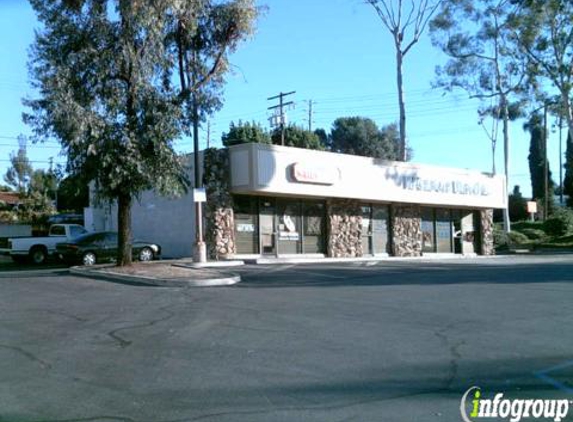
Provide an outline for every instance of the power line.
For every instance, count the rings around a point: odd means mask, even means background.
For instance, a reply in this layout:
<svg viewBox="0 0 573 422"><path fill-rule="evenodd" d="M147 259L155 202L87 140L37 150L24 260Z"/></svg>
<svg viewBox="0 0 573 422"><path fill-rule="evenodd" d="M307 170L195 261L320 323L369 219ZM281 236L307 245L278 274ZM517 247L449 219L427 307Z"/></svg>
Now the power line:
<svg viewBox="0 0 573 422"><path fill-rule="evenodd" d="M271 119L271 126L279 126L281 130L281 144L284 145L285 143L285 117L284 108L295 103L291 101L285 103L283 98L293 94L297 92L295 91L285 93L281 92L277 95L272 97L267 98L268 101L271 100L279 99L279 104L274 106L268 107L268 110L274 110L279 112L272 116L276 119L278 116L278 122L272 118Z"/></svg>

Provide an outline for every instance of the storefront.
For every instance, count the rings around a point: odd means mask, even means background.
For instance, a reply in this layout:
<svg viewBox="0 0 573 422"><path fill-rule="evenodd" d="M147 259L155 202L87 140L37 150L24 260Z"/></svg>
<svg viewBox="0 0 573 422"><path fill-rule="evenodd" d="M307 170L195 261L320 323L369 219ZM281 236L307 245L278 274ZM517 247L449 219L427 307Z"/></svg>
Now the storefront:
<svg viewBox="0 0 573 422"><path fill-rule="evenodd" d="M427 254L493 254L493 209L506 207L505 177L468 170L388 161L329 152L261 144L243 144L220 150L208 150L202 158L207 200L204 209L204 230L211 260L262 256L266 257L299 255L333 257L397 256L419 256ZM195 239L195 218L192 195L179 198L164 198L146 191L132 207L132 225L134 236L151 239L161 244L166 257L192 256ZM115 207L103 208L92 205L86 221L92 230L112 230L117 228Z"/></svg>
<svg viewBox="0 0 573 422"><path fill-rule="evenodd" d="M236 253L243 255L259 254L264 255L317 254L326 254L326 214L324 201L236 195L234 199L234 221Z"/></svg>
<svg viewBox="0 0 573 422"><path fill-rule="evenodd" d="M462 169L453 169L379 160L362 157L270 145L244 144L229 149L230 177L230 190L233 200L235 256L256 255L284 256L289 255L354 256L418 256L424 254L486 254L492 251L491 217L492 209L506 207L505 181L503 177Z"/></svg>

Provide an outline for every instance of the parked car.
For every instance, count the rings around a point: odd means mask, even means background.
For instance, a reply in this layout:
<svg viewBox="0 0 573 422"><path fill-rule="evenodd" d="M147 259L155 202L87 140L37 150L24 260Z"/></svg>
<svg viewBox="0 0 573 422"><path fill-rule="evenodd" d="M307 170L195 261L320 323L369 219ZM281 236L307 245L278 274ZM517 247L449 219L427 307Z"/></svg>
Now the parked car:
<svg viewBox="0 0 573 422"><path fill-rule="evenodd" d="M28 259L34 264L44 264L49 257L54 255L56 251L56 244L63 241L70 241L77 237L87 233L87 230L82 226L75 224L55 224L49 228L48 236L36 237L19 237L9 238L7 242L7 248L0 250L0 253L11 256L15 262L20 263Z"/></svg>
<svg viewBox="0 0 573 422"><path fill-rule="evenodd" d="M57 243L56 248L58 257L69 264L95 265L94 264L115 259L117 255L118 245L118 234L115 232L92 232L79 237L71 241ZM149 261L160 258L161 253L161 247L157 244L149 242L134 240L132 243L132 248L133 258L142 261Z"/></svg>

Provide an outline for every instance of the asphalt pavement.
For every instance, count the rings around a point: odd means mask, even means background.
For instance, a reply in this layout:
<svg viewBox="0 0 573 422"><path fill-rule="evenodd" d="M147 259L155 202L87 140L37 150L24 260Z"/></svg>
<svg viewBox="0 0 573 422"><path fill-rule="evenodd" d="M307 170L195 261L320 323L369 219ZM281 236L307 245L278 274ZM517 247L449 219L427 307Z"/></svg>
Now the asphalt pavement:
<svg viewBox="0 0 573 422"><path fill-rule="evenodd" d="M479 385L485 397L501 392L512 398L573 399L573 255L440 261L386 261L378 263L247 266L233 270L241 274L242 283L231 287L188 289L133 286L69 275L66 271L26 274L0 278L0 422L140 421L145 422L220 421L460 421L460 401L466 389Z"/></svg>

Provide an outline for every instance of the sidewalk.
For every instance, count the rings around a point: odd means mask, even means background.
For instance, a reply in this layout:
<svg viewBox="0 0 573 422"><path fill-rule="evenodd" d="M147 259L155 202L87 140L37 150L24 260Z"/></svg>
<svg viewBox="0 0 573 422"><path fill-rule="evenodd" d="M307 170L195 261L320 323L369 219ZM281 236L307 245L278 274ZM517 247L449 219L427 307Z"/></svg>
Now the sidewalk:
<svg viewBox="0 0 573 422"><path fill-rule="evenodd" d="M178 260L169 261L135 262L130 267L117 267L112 264L87 267L73 267L69 269L72 274L94 278L102 279L130 284L169 287L199 287L230 286L241 281L240 276L230 272L209 268L193 268Z"/></svg>

